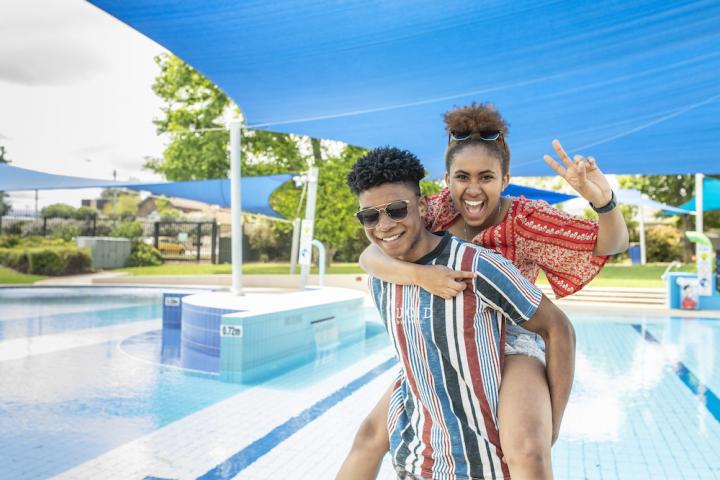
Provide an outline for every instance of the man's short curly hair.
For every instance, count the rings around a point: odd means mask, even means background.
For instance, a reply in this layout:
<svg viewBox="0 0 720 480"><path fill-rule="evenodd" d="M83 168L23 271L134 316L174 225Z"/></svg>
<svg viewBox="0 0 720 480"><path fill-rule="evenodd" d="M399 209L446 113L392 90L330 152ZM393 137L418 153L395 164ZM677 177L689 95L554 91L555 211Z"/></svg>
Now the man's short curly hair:
<svg viewBox="0 0 720 480"><path fill-rule="evenodd" d="M419 181L425 176L424 168L416 156L409 151L391 147L381 147L370 151L356 162L347 176L347 182L352 192L357 195L366 190L388 183L404 183L420 193Z"/></svg>

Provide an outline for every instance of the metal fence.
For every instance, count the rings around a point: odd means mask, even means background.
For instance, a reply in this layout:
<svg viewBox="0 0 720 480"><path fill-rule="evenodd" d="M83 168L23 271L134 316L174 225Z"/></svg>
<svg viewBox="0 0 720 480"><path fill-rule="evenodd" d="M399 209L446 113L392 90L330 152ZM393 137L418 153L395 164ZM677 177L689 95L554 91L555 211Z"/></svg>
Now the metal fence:
<svg viewBox="0 0 720 480"><path fill-rule="evenodd" d="M219 233L218 224L214 222L167 221L153 222L153 244L160 252L164 260L179 261L188 261L218 263L218 243Z"/></svg>
<svg viewBox="0 0 720 480"><path fill-rule="evenodd" d="M229 236L229 226L219 226L216 222L172 221L148 221L138 220L143 229L143 241L153 245L158 249L165 261L218 263L222 261L228 261L228 253L220 251L220 236ZM122 221L100 218L97 215L83 219L37 215L33 212L13 212L0 217L0 235L39 236L61 237L68 239L79 236L103 237L110 236L112 230Z"/></svg>
<svg viewBox="0 0 720 480"><path fill-rule="evenodd" d="M57 217L38 215L33 212L13 211L0 217L0 235L15 235L28 236L32 235L47 236L106 236L114 226L112 221L99 219L97 215L80 218Z"/></svg>

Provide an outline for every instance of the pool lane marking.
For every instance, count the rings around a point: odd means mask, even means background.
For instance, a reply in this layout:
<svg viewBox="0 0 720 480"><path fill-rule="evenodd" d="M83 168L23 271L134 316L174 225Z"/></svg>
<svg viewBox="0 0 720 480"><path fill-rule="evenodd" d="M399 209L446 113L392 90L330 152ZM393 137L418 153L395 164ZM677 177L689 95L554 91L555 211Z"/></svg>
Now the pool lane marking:
<svg viewBox="0 0 720 480"><path fill-rule="evenodd" d="M264 436L256 440L198 478L204 480L228 479L232 478L301 429L325 413L334 406L398 363L396 358L392 357L374 368L301 412L275 428Z"/></svg>
<svg viewBox="0 0 720 480"><path fill-rule="evenodd" d="M697 376L682 362L675 362L672 366L674 371L681 381L685 384L701 403L703 403L717 421L720 422L720 400L716 394L707 386L703 384ZM662 345L662 343L651 334L647 330L643 331L642 326L637 324L630 325L647 341L655 344Z"/></svg>

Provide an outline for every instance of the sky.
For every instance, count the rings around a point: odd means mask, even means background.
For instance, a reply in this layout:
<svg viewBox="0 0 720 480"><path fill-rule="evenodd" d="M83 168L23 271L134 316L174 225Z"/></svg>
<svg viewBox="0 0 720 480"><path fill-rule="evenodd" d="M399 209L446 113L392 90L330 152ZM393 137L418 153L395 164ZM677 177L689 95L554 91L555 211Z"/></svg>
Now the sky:
<svg viewBox="0 0 720 480"><path fill-rule="evenodd" d="M161 103L150 87L159 70L152 58L165 51L162 47L92 5L80 0L1 0L0 5L0 145L5 145L7 158L16 166L51 173L111 180L116 170L118 180L163 181L162 177L142 168L145 158L161 156L165 140L157 136L152 120L161 115ZM79 207L81 198L96 198L99 189L39 191L39 207L60 201ZM16 210L35 210L35 192L11 193L11 202Z"/></svg>

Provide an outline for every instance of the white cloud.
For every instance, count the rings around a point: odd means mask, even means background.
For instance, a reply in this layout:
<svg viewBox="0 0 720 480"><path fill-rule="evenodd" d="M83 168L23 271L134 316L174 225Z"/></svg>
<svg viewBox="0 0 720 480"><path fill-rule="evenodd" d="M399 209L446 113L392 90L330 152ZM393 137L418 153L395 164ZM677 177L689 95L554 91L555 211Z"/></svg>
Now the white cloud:
<svg viewBox="0 0 720 480"><path fill-rule="evenodd" d="M152 120L161 114L161 102L150 89L158 70L153 59L163 48L89 3L78 0L2 0L0 6L0 139L14 165L44 172L85 177L110 179L114 170L119 180L134 178L143 181L161 181L158 176L142 168L147 156L161 156L164 141L157 136ZM40 192L40 206L60 201L78 205L80 198L86 198L91 192L79 190L60 192ZM34 205L34 193L13 193L14 205Z"/></svg>
<svg viewBox="0 0 720 480"><path fill-rule="evenodd" d="M55 41L51 38L37 38L15 39L11 41L4 41L0 36L0 81L29 85L59 85L75 83L84 79L89 75L108 70L107 62L100 53L87 48L82 43L72 40L64 39Z"/></svg>
<svg viewBox="0 0 720 480"><path fill-rule="evenodd" d="M31 85L54 85L71 83L82 80L86 75L108 70L109 62L97 44L89 40L101 33L106 26L107 20L99 16L95 8L78 1L60 0L49 1L31 0L6 0L0 4L0 81Z"/></svg>

